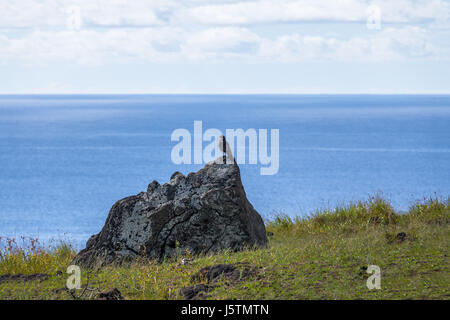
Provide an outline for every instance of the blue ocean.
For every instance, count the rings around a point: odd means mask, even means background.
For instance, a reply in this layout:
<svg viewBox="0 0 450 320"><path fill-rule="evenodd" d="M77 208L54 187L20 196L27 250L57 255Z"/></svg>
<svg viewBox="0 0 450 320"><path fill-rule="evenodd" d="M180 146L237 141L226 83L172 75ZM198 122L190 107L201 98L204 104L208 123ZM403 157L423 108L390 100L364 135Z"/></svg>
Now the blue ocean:
<svg viewBox="0 0 450 320"><path fill-rule="evenodd" d="M331 208L379 194L388 199L397 210L404 211L416 201L431 196L446 197L450 196L450 95L47 95L32 95L20 96L0 95L0 237L36 236L43 242L58 238L70 241L77 247L82 247L90 235L99 232L114 201L144 191L152 180L166 183L174 171L186 173L200 169L202 165L176 165L171 160L171 151L176 143L170 140L174 129L184 128L192 132L195 119L202 121L204 130L215 127L223 132L227 129L279 129L279 172L274 175L260 175L260 165L240 164L243 183L249 199L264 218L268 219L278 212L300 217L322 209Z"/></svg>

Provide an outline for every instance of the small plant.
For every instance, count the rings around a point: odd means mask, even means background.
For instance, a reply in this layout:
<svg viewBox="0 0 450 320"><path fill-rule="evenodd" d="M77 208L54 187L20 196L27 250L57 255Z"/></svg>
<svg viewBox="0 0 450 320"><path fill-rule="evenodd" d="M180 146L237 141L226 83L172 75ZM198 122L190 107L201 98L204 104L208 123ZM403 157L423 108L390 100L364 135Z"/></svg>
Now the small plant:
<svg viewBox="0 0 450 320"><path fill-rule="evenodd" d="M431 224L431 223L442 224L450 224L450 197L445 200L441 201L439 199L430 197L431 198L426 198L421 202L416 202L410 209L410 215L414 218L420 221Z"/></svg>

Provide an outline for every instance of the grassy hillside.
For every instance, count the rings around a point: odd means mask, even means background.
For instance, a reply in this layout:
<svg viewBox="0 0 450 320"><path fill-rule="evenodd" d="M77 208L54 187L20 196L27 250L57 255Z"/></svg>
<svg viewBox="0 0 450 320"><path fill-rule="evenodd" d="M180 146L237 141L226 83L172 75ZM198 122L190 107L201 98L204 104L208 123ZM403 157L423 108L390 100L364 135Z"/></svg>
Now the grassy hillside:
<svg viewBox="0 0 450 320"><path fill-rule="evenodd" d="M266 224L270 240L268 248L256 250L251 249L236 253L230 252L193 258L188 264L181 264L182 257L191 258L188 252L180 253L180 257L160 264L150 261L137 261L131 266L116 266L93 271L82 270L82 284L87 288L70 292L64 288L67 278L66 269L75 253L69 246L62 244L54 249L41 249L35 241L26 250L18 248L11 239L2 239L3 248L0 259L0 299L94 299L101 291L117 288L125 299L183 299L180 288L206 283L206 277L193 277L201 268L218 264L235 264L243 276L239 279L222 277L201 296L208 299L450 299L450 265L449 261L450 235L450 199L443 200L429 199L412 206L407 214L396 214L386 200L375 197L367 201L293 220L286 216L279 216ZM365 284L370 275L365 272L369 265L378 265L381 270L381 289L369 290Z"/></svg>

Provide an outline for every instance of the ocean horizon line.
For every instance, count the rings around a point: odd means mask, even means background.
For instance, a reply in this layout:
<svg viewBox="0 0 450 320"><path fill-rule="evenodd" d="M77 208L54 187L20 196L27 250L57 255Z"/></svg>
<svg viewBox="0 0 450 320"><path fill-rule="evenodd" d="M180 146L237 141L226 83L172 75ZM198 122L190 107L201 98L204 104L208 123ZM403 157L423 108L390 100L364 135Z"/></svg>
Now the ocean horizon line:
<svg viewBox="0 0 450 320"><path fill-rule="evenodd" d="M228 93L158 93L105 93L100 92L96 93L0 93L0 97L5 96L450 96L450 92L446 93L367 93L302 93Z"/></svg>

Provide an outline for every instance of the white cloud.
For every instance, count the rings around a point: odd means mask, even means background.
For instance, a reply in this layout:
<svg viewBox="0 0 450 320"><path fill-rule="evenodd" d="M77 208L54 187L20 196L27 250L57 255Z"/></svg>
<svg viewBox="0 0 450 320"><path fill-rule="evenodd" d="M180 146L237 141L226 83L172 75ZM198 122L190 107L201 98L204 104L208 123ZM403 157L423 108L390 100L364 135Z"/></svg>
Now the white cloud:
<svg viewBox="0 0 450 320"><path fill-rule="evenodd" d="M68 30L60 31L34 31L23 37L13 38L0 37L0 61L13 60L21 60L27 63L46 63L58 61L69 61L81 64L100 64L108 61L123 62L132 60L165 61L171 60L177 48L173 48L172 53L169 48L161 49L161 46L168 45L172 41L178 41L176 38L180 33L175 30L169 30L165 28L148 28L144 29L111 29L104 31L83 30L75 31Z"/></svg>
<svg viewBox="0 0 450 320"><path fill-rule="evenodd" d="M352 21L356 21L361 20L364 16L365 5L361 5L360 1L325 1L321 0L309 1L264 0L262 1L252 1L227 4L201 6L187 9L184 13L187 19L196 22L206 24L248 24L270 22L309 21L329 20Z"/></svg>
<svg viewBox="0 0 450 320"><path fill-rule="evenodd" d="M225 27L223 28L213 28L187 35L182 46L184 57L191 59L198 60L222 58L242 58L249 55L253 55L258 52L261 39L259 36L245 28Z"/></svg>
<svg viewBox="0 0 450 320"><path fill-rule="evenodd" d="M138 26L161 25L165 24L169 14L178 6L174 0L151 0L147 1L117 0L71 0L67 1L55 0L2 0L0 3L0 27L7 28L41 28L45 27L62 28L66 28L67 22L72 14L69 9L73 7L79 8L80 16L83 22L84 27L95 27L108 26L113 27L128 26Z"/></svg>
<svg viewBox="0 0 450 320"><path fill-rule="evenodd" d="M191 60L200 61L223 60L271 61L350 60L449 59L449 40L432 34L429 24L406 24L401 27L383 24L387 21L407 22L416 21L426 21L445 26L449 16L449 2L441 0L398 0L394 1L380 0L282 0L224 1L191 0L187 1L163 0L142 1L134 0L1 0L0 5L0 64L15 60L26 64L39 64L57 61L67 61L82 64L98 64L110 61L115 62L139 61L161 62ZM347 32L339 34L339 30L333 30L336 35L331 36L322 32L313 35L284 31L280 34L269 35L250 25L256 23L272 23L294 21L360 21L364 26L369 3L381 7L383 28L360 36L352 36ZM67 9L74 5L81 7L82 27L76 31L67 29ZM25 28L18 31L13 28Z"/></svg>
<svg viewBox="0 0 450 320"><path fill-rule="evenodd" d="M371 61L431 58L449 59L449 52L442 52L428 40L428 31L418 27L388 28L364 37L355 37L348 39L339 39L330 37L303 35L297 33L280 36L274 39L267 38L243 28L231 27L213 28L191 33L179 28L161 27L157 28L125 29L109 29L105 31L84 30L76 31L34 31L21 38L0 36L0 61L21 60L28 64L39 63L48 63L56 61L69 61L81 64L99 64L109 62L125 62L134 61L163 62L193 60L197 61L228 60L241 60L265 62L270 61L285 61L334 60L340 61L363 60Z"/></svg>
<svg viewBox="0 0 450 320"><path fill-rule="evenodd" d="M368 16L367 8L371 5L377 6L381 9L383 22L401 22L406 23L431 22L447 25L450 18L450 1L442 0L290 0L217 1L195 0L176 1L172 0L20 0L1 0L0 5L0 28L42 28L46 27L65 28L69 14L68 10L72 5L80 8L81 16L85 27L114 27L178 25L204 24L209 25L243 25L259 23L290 22L312 22L325 21L348 22L363 22L367 20Z"/></svg>
<svg viewBox="0 0 450 320"><path fill-rule="evenodd" d="M414 59L426 57L441 58L449 58L443 54L428 41L428 35L426 30L418 27L405 27L400 29L392 28L387 28L368 37L358 37L342 40L334 38L303 36L298 34L284 35L274 40L264 40L261 45L261 55L267 58L284 61L325 60L354 61L352 60L381 61L407 59Z"/></svg>
<svg viewBox="0 0 450 320"><path fill-rule="evenodd" d="M244 1L226 4L206 5L189 8L177 14L177 19L185 19L189 21L205 24L217 24L221 25L284 22L312 22L325 21L348 22L365 22L369 16L367 10L369 6L374 5L380 8L382 21L387 22L406 22L413 23L439 19L444 20L450 16L450 4L444 0L367 0L339 0L335 1L325 0L258 0L256 1Z"/></svg>

